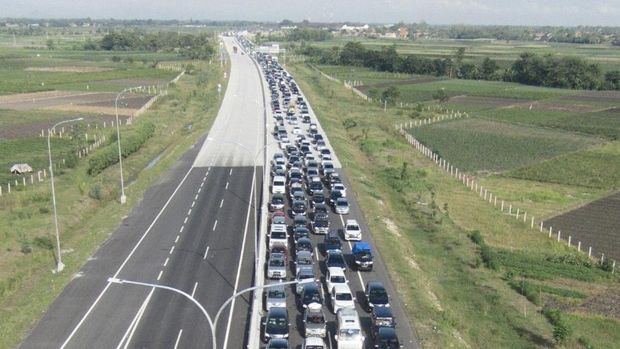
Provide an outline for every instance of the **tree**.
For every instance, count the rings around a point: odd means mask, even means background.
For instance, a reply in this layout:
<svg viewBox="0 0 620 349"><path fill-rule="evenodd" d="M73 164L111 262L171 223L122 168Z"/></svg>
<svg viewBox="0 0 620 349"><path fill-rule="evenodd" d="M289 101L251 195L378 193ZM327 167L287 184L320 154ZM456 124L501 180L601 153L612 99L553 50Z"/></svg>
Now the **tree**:
<svg viewBox="0 0 620 349"><path fill-rule="evenodd" d="M47 45L48 50L54 50L56 49L56 45L52 39L48 39L46 42L46 47Z"/></svg>
<svg viewBox="0 0 620 349"><path fill-rule="evenodd" d="M443 102L447 101L449 98L448 94L446 93L444 88L441 88L432 94L432 98L435 100L439 101L440 103Z"/></svg>
<svg viewBox="0 0 620 349"><path fill-rule="evenodd" d="M381 99L384 101L388 101L391 103L395 103L397 98L400 96L400 92L396 87L392 86L391 86L384 90L381 95Z"/></svg>
<svg viewBox="0 0 620 349"><path fill-rule="evenodd" d="M499 68L498 64L493 60L488 57L485 57L485 58L481 64L480 71L480 77L485 80L495 80L497 76L496 77L496 72Z"/></svg>
<svg viewBox="0 0 620 349"><path fill-rule="evenodd" d="M605 74L605 87L606 89L615 90L620 90L620 70L616 70L614 71L610 71L606 73Z"/></svg>

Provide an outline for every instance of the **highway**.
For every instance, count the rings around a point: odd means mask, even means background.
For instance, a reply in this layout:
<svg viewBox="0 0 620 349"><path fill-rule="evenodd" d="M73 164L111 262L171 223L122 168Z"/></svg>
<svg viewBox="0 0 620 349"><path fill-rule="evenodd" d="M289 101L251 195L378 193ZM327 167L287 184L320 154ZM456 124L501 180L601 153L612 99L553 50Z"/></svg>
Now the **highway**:
<svg viewBox="0 0 620 349"><path fill-rule="evenodd" d="M20 347L30 348L210 348L211 337L207 321L197 306L180 296L169 291L127 284L109 283L110 277L163 285L177 288L191 295L202 304L213 318L221 304L236 291L251 286L253 277L254 235L253 188L254 180L261 181L262 168L254 172L254 159L263 142L264 116L259 75L251 59L245 55L230 54L231 70L227 88L221 108L208 137L204 136L146 193L142 201L122 222L118 228L90 259L55 301ZM217 329L218 348L242 348L245 341L250 299L240 296L222 316ZM233 38L224 38L226 49L232 53Z"/></svg>

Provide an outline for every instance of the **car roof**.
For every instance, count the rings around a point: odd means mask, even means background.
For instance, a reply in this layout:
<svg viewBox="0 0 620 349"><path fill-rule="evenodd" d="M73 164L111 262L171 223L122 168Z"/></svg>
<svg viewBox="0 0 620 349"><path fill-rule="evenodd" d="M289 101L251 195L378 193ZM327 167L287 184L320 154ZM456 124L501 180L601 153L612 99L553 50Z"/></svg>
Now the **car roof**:
<svg viewBox="0 0 620 349"><path fill-rule="evenodd" d="M391 339L395 339L397 338L396 329L392 327L382 326L378 328L377 333L378 331L378 336L381 336L382 338Z"/></svg>
<svg viewBox="0 0 620 349"><path fill-rule="evenodd" d="M328 257L330 255L339 255L343 256L343 255L342 251L338 250L328 250L327 253Z"/></svg>
<svg viewBox="0 0 620 349"><path fill-rule="evenodd" d="M306 242L312 244L312 240L310 238L306 237L301 237L303 238L298 239L297 243L300 244L298 243Z"/></svg>
<svg viewBox="0 0 620 349"><path fill-rule="evenodd" d="M276 181L276 180L280 181L284 181L287 179L283 176L275 176L273 180Z"/></svg>
<svg viewBox="0 0 620 349"><path fill-rule="evenodd" d="M374 306L372 311L376 317L393 317L392 310L391 312L391 307L383 306L376 306L375 308Z"/></svg>
<svg viewBox="0 0 620 349"><path fill-rule="evenodd" d="M336 293L352 293L350 287L346 284L335 284L333 287Z"/></svg>
<svg viewBox="0 0 620 349"><path fill-rule="evenodd" d="M307 337L305 340L305 344L308 346L312 345L313 346L317 346L319 345L324 346L325 344L323 339L318 337Z"/></svg>
<svg viewBox="0 0 620 349"><path fill-rule="evenodd" d="M354 219L347 219L346 221L346 225L348 225L353 224L358 225L357 221Z"/></svg>
<svg viewBox="0 0 620 349"><path fill-rule="evenodd" d="M329 266L328 271L330 274L331 275L340 275L344 276L345 275L343 269L339 267L330 267Z"/></svg>
<svg viewBox="0 0 620 349"><path fill-rule="evenodd" d="M269 309L267 317L268 316L276 316L281 317L288 316L287 309L284 307L273 307Z"/></svg>
<svg viewBox="0 0 620 349"><path fill-rule="evenodd" d="M367 286L367 288L379 288L386 289L380 281L368 281Z"/></svg>
<svg viewBox="0 0 620 349"><path fill-rule="evenodd" d="M283 291L285 290L285 286L280 284L281 283L274 283L269 285L275 285L268 288L267 287L267 291L271 291L278 290Z"/></svg>

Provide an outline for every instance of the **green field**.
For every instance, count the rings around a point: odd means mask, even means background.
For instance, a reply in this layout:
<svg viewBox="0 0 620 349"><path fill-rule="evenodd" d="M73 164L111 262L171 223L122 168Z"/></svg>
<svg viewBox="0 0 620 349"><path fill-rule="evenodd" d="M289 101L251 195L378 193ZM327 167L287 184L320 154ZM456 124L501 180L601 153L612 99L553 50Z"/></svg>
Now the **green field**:
<svg viewBox="0 0 620 349"><path fill-rule="evenodd" d="M413 41L409 40L387 39L372 39L337 36L332 40L312 43L312 45L325 48L336 46L343 46L350 41L360 41L365 47L379 50L386 46L395 45L398 53L418 55L429 58L439 58L452 57L457 49L461 47L465 48L465 62L480 62L486 57L496 60L502 68L508 67L517 58L519 54L526 51L541 54L550 54L562 56L571 56L580 57L600 64L603 70L615 70L620 64L620 48L609 45L592 45L580 44L514 41L484 40L439 40L425 39Z"/></svg>
<svg viewBox="0 0 620 349"><path fill-rule="evenodd" d="M556 131L478 119L462 119L457 121L442 122L411 129L410 133L442 157L460 169L471 172L495 172L536 163L545 159L549 159L564 153L577 151L601 142L594 138Z"/></svg>
<svg viewBox="0 0 620 349"><path fill-rule="evenodd" d="M87 85L93 90L118 91L126 86L120 84L104 85L92 84L92 82L105 80L128 79L158 79L165 81L172 79L177 73L150 67L153 63L162 60L172 60L176 57L171 54L133 53L90 52L82 51L73 52L59 51L14 50L0 49L0 75L3 79L0 83L0 95L29 92L56 90L75 90L86 91ZM91 67L112 69L108 71L83 73L79 72L59 72L37 71L29 70L33 68L45 68L48 67ZM116 63L111 60L114 55L124 58L131 57L135 63L120 62Z"/></svg>

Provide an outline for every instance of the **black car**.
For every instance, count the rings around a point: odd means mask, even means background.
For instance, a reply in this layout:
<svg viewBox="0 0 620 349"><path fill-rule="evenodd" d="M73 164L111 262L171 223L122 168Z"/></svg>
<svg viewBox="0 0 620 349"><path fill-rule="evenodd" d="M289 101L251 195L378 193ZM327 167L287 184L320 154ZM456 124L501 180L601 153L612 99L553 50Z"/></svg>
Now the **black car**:
<svg viewBox="0 0 620 349"><path fill-rule="evenodd" d="M381 282L377 281L368 281L365 288L366 310L371 311L374 307L381 306L389 306L389 297L387 292L385 288Z"/></svg>
<svg viewBox="0 0 620 349"><path fill-rule="evenodd" d="M307 251L313 253L313 248L312 241L307 237L303 237L298 239L297 239L295 243L295 251L296 253L300 251Z"/></svg>
<svg viewBox="0 0 620 349"><path fill-rule="evenodd" d="M295 227L293 231L294 240L297 241L302 238L309 238L310 236L310 232L308 228L307 227L303 227L299 226L301 227Z"/></svg>
<svg viewBox="0 0 620 349"><path fill-rule="evenodd" d="M396 327L396 323L390 307L374 307L371 313L371 317L373 333L374 334L379 327Z"/></svg>
<svg viewBox="0 0 620 349"><path fill-rule="evenodd" d="M321 295L320 288L316 283L312 282L303 285L302 291L298 298L299 304L301 308L306 308L309 304L313 303L317 303L322 304L322 299Z"/></svg>
<svg viewBox="0 0 620 349"><path fill-rule="evenodd" d="M327 233L324 238L323 247L326 255L328 251L332 250L336 250L340 251L342 250L342 246L338 231L336 230L332 230Z"/></svg>
<svg viewBox="0 0 620 349"><path fill-rule="evenodd" d="M326 204L315 204L314 207L314 213L313 213L315 217L318 215L319 215L323 214L327 216L328 214L328 208Z"/></svg>
<svg viewBox="0 0 620 349"><path fill-rule="evenodd" d="M374 333L374 348L385 349L397 349L402 347L400 344L395 328L391 327L379 327Z"/></svg>
<svg viewBox="0 0 620 349"><path fill-rule="evenodd" d="M321 191L322 192L317 192L311 197L310 202L311 206L313 207L318 204L324 204L325 202L325 196L323 192Z"/></svg>
<svg viewBox="0 0 620 349"><path fill-rule="evenodd" d="M326 258L325 263L326 268L334 267L338 267L342 269L344 271L346 271L346 262L344 256L342 252L338 250L329 250L328 249Z"/></svg>
<svg viewBox="0 0 620 349"><path fill-rule="evenodd" d="M292 205L292 209L291 209L294 216L300 215L305 216L306 214L306 206L304 202L299 200L295 200Z"/></svg>
<svg viewBox="0 0 620 349"><path fill-rule="evenodd" d="M264 322L263 321L264 331L264 335L263 340L266 342L273 338L278 338L287 339L289 335L289 322L287 309L282 307L274 307L269 310Z"/></svg>

